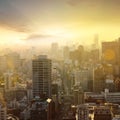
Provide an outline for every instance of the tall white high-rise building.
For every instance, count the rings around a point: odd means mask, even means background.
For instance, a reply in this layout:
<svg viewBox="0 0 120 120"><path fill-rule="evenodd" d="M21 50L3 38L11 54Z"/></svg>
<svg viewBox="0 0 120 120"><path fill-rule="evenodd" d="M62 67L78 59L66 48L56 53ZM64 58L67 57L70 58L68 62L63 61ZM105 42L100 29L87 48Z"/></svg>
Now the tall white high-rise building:
<svg viewBox="0 0 120 120"><path fill-rule="evenodd" d="M33 79L33 97L42 95L46 95L46 97L50 97L51 95L51 60L46 57L48 56L44 55L40 55L38 58L33 60L32 63Z"/></svg>

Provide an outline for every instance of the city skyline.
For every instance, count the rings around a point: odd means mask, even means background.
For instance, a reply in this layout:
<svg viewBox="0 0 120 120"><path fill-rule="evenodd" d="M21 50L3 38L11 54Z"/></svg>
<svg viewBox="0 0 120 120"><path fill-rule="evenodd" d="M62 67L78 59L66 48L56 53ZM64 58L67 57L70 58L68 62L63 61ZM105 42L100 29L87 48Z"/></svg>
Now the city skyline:
<svg viewBox="0 0 120 120"><path fill-rule="evenodd" d="M0 120L74 120L120 120L120 27L119 29L120 23L120 0L0 0Z"/></svg>
<svg viewBox="0 0 120 120"><path fill-rule="evenodd" d="M98 34L101 41L111 41L118 38L120 36L119 32L120 30L119 25L120 25L119 21L120 19L119 15L120 7L119 8L120 1L118 0L83 0L44 0L46 1L40 0L25 0L17 1L19 0L14 0L8 1L10 0L3 1L5 0L0 0L0 34L1 32L0 41L1 47L5 45L12 46L12 45L16 45L18 44L22 46L31 45L39 45L46 46L51 43L53 42L57 42L61 44L66 44L70 42L71 43L77 43L90 44L93 42L93 38L94 34Z"/></svg>

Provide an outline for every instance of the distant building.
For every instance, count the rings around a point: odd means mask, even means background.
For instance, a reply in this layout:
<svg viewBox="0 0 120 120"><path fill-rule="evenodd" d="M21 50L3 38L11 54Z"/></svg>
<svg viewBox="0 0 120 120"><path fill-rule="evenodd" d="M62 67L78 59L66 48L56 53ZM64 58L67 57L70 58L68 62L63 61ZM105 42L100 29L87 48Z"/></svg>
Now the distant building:
<svg viewBox="0 0 120 120"><path fill-rule="evenodd" d="M110 108L103 106L99 106L101 107L96 106L94 109L94 120L112 120L112 114Z"/></svg>
<svg viewBox="0 0 120 120"><path fill-rule="evenodd" d="M85 92L84 94L84 98L86 103L104 103L105 101L105 96L102 94L95 93L91 92Z"/></svg>
<svg viewBox="0 0 120 120"><path fill-rule="evenodd" d="M116 92L120 92L120 77L116 77L114 81L115 86L115 90Z"/></svg>
<svg viewBox="0 0 120 120"><path fill-rule="evenodd" d="M7 60L5 54L4 56L0 56L0 70L1 74L2 72L6 72L7 70Z"/></svg>
<svg viewBox="0 0 120 120"><path fill-rule="evenodd" d="M104 91L105 87L106 88L113 92L114 90L114 86L113 71L113 66L110 64L100 64L99 66L94 69L93 78L93 91L96 92L100 93L100 92Z"/></svg>
<svg viewBox="0 0 120 120"><path fill-rule="evenodd" d="M59 51L59 47L58 43L52 43L51 46L51 53L52 59L58 60L57 59L59 58L57 58Z"/></svg>
<svg viewBox="0 0 120 120"><path fill-rule="evenodd" d="M30 120L53 120L54 119L56 114L55 113L55 104L52 99L49 99L49 98L46 100L47 99L43 100L38 97L36 97L31 101L31 105L30 105L28 110L30 113ZM26 116L26 113L23 114Z"/></svg>
<svg viewBox="0 0 120 120"><path fill-rule="evenodd" d="M67 47L66 45L63 49L63 56L65 60L68 59L69 59L70 53L68 45Z"/></svg>
<svg viewBox="0 0 120 120"><path fill-rule="evenodd" d="M118 49L119 47L118 51L120 51L120 38L118 38L118 47L119 45ZM119 61L119 67L120 65L120 54L118 54L118 61L119 59L118 63Z"/></svg>
<svg viewBox="0 0 120 120"><path fill-rule="evenodd" d="M6 120L7 118L7 111L6 104L4 100L3 96L0 92L0 120Z"/></svg>
<svg viewBox="0 0 120 120"><path fill-rule="evenodd" d="M112 103L116 103L120 104L120 92L105 92L105 96L106 102Z"/></svg>
<svg viewBox="0 0 120 120"><path fill-rule="evenodd" d="M105 86L107 90L108 88L110 92L115 92L115 87L114 80L114 76L112 75L107 75L105 81L106 85Z"/></svg>
<svg viewBox="0 0 120 120"><path fill-rule="evenodd" d="M75 120L77 119L73 116L65 116L67 117L63 117L62 120Z"/></svg>
<svg viewBox="0 0 120 120"><path fill-rule="evenodd" d="M50 97L51 95L51 60L46 57L48 56L43 55L39 56L36 60L35 58L32 62L33 78L33 97L37 96L44 95L47 97Z"/></svg>
<svg viewBox="0 0 120 120"><path fill-rule="evenodd" d="M89 120L89 108L88 110L87 106L83 105L79 105L77 109L77 120Z"/></svg>
<svg viewBox="0 0 120 120"><path fill-rule="evenodd" d="M70 52L70 59L75 62L76 61L78 61L79 65L83 60L84 56L84 51L85 53L84 48L82 45L79 45L77 49L73 51Z"/></svg>
<svg viewBox="0 0 120 120"><path fill-rule="evenodd" d="M100 58L100 56L99 49L95 49L91 50L90 54L91 52L91 58L94 64L97 64L99 62Z"/></svg>
<svg viewBox="0 0 120 120"><path fill-rule="evenodd" d="M83 90L87 91L88 89L88 82L90 79L90 71L87 69L83 69L79 70L76 70L75 73L75 85L81 84L81 86L83 89Z"/></svg>
<svg viewBox="0 0 120 120"><path fill-rule="evenodd" d="M104 70L103 66L100 65L100 66L95 69L93 75L93 90L94 92L98 92L98 93L104 90L105 88L105 81Z"/></svg>
<svg viewBox="0 0 120 120"><path fill-rule="evenodd" d="M30 116L31 120L47 120L47 112L46 111L47 107L46 103L40 102L42 103L38 102L37 103L33 103L35 104L31 106L35 106L31 108L30 112Z"/></svg>
<svg viewBox="0 0 120 120"><path fill-rule="evenodd" d="M33 97L32 91L33 93L32 88L32 83L31 82L27 82L27 97L29 102Z"/></svg>
<svg viewBox="0 0 120 120"><path fill-rule="evenodd" d="M84 93L81 87L78 85L79 86L74 86L73 90L74 102L75 105L83 104L84 102Z"/></svg>
<svg viewBox="0 0 120 120"><path fill-rule="evenodd" d="M120 115L117 115L114 117L113 118L112 120L120 120Z"/></svg>
<svg viewBox="0 0 120 120"><path fill-rule="evenodd" d="M12 78L13 74L12 72L6 72L8 73L4 73L4 77L5 85L5 91L7 91L12 90L13 86L13 82Z"/></svg>
<svg viewBox="0 0 120 120"><path fill-rule="evenodd" d="M6 120L7 118L7 111L5 107L1 104L0 105L0 120Z"/></svg>
<svg viewBox="0 0 120 120"><path fill-rule="evenodd" d="M51 87L51 94L54 95L58 95L58 85L56 84L52 84Z"/></svg>
<svg viewBox="0 0 120 120"><path fill-rule="evenodd" d="M99 36L100 35L96 34L95 33L94 38L95 49L99 47Z"/></svg>
<svg viewBox="0 0 120 120"><path fill-rule="evenodd" d="M3 84L4 85L0 84L0 93L4 95L3 96L5 95L5 88L4 90L5 85Z"/></svg>
<svg viewBox="0 0 120 120"><path fill-rule="evenodd" d="M118 42L117 41L113 41L111 42L103 42L102 45L102 53L103 61L109 63L116 64L114 63L119 63L119 58L118 60L119 53L119 49Z"/></svg>
<svg viewBox="0 0 120 120"><path fill-rule="evenodd" d="M14 52L10 53L6 55L7 63L7 69L10 70L15 71L19 71L21 62L20 55L18 53Z"/></svg>

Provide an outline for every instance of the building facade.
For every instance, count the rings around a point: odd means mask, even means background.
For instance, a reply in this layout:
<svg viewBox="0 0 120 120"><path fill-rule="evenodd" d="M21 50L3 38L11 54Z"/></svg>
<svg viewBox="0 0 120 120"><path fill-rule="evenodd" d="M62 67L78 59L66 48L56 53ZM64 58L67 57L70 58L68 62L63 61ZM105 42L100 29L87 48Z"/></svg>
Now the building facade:
<svg viewBox="0 0 120 120"><path fill-rule="evenodd" d="M110 110L110 108L103 106L99 106L101 107L95 107L94 110L94 120L112 120L112 114Z"/></svg>
<svg viewBox="0 0 120 120"><path fill-rule="evenodd" d="M114 81L113 66L110 64L101 64L94 69L93 78L93 91L96 92L100 93L100 92L104 91L105 88L109 89L112 93L114 90Z"/></svg>
<svg viewBox="0 0 120 120"><path fill-rule="evenodd" d="M46 57L48 56L42 55L40 56L36 59L32 61L32 65L33 77L33 97L37 96L44 95L47 97L50 97L51 95L51 60Z"/></svg>
<svg viewBox="0 0 120 120"><path fill-rule="evenodd" d="M79 105L77 109L77 120L89 120L89 110L88 110L87 106L83 105Z"/></svg>
<svg viewBox="0 0 120 120"><path fill-rule="evenodd" d="M0 105L0 120L6 120L7 118L7 111L5 107L1 104Z"/></svg>

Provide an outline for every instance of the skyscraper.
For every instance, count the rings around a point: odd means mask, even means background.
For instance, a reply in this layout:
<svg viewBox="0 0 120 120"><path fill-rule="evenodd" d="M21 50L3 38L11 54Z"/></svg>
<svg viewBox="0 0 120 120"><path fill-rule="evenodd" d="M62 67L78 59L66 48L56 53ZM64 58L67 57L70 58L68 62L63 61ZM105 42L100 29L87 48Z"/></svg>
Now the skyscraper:
<svg viewBox="0 0 120 120"><path fill-rule="evenodd" d="M55 56L58 56L59 52L59 47L58 43L52 43L51 46L51 53L52 59L59 59Z"/></svg>
<svg viewBox="0 0 120 120"><path fill-rule="evenodd" d="M47 58L48 57L44 55L40 55L38 58L32 61L33 78L33 97L37 96L44 95L47 97L50 97L51 95L51 60Z"/></svg>

